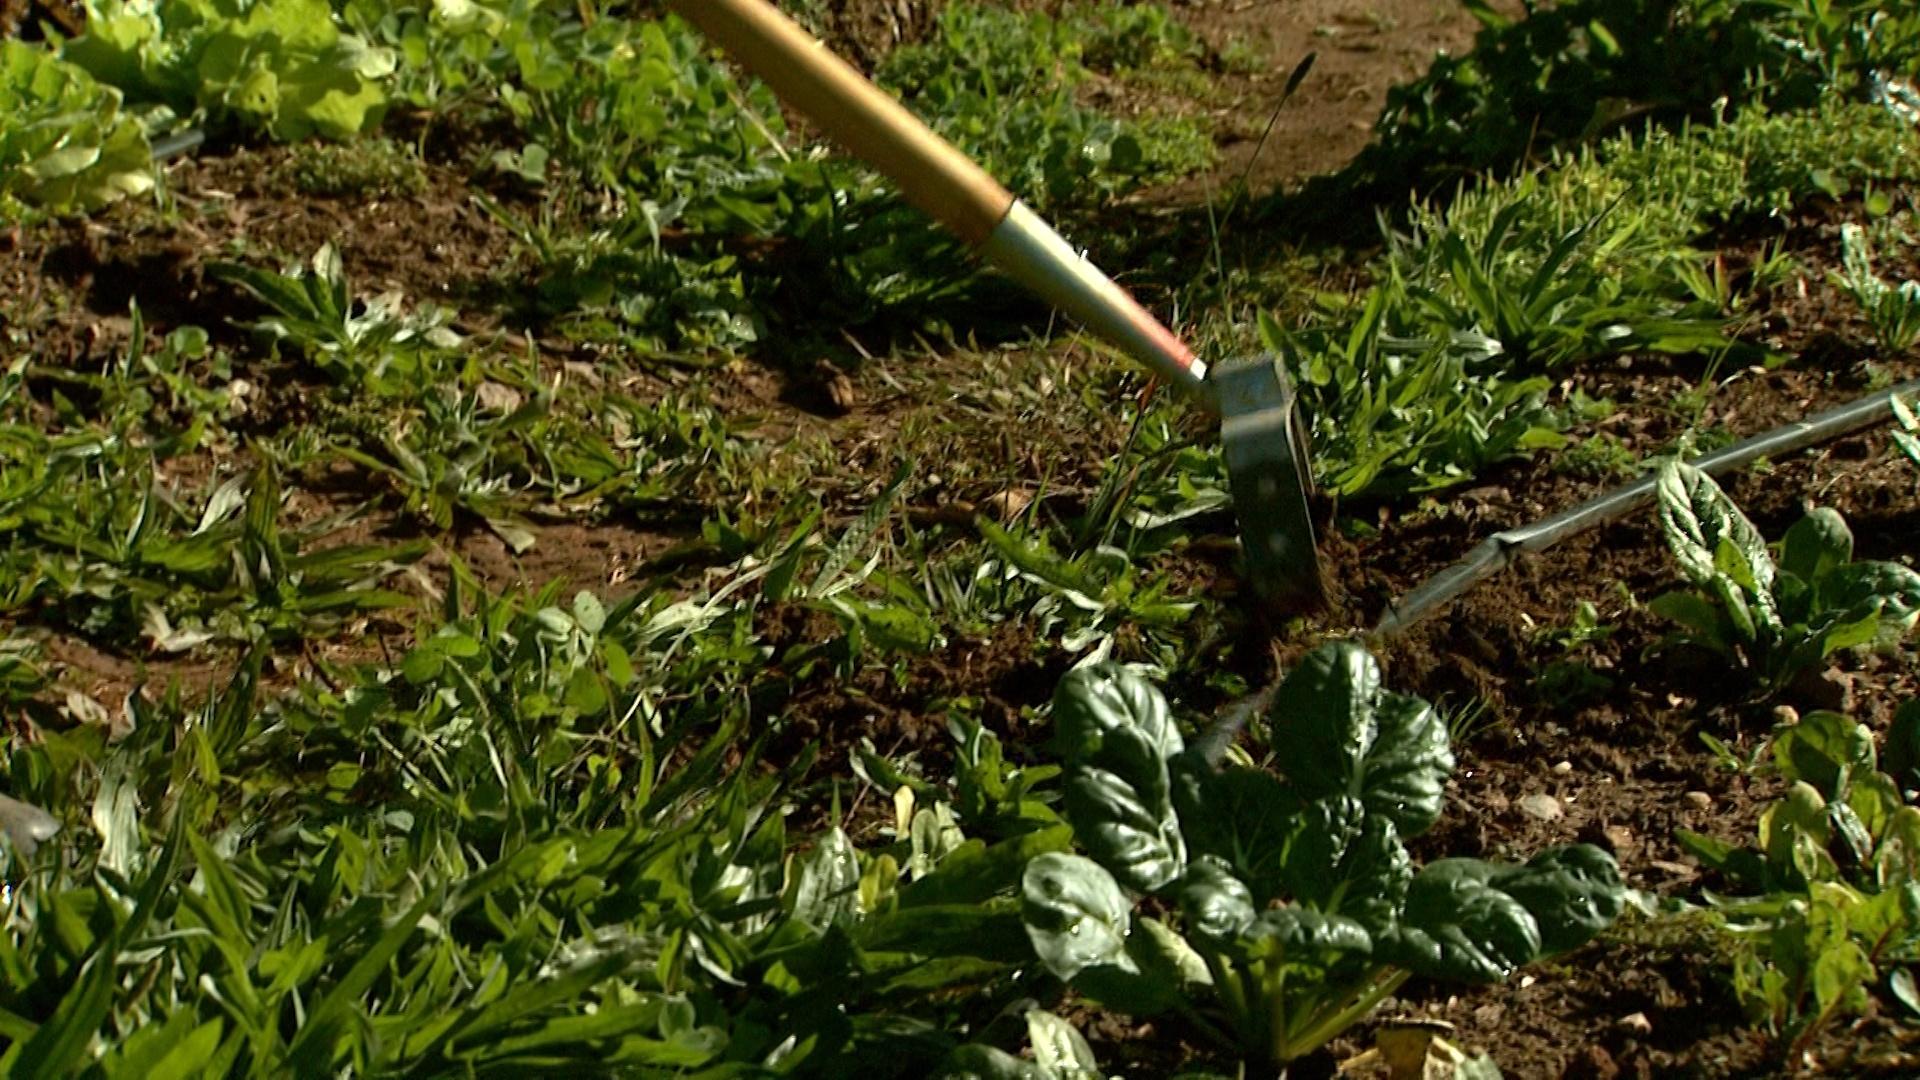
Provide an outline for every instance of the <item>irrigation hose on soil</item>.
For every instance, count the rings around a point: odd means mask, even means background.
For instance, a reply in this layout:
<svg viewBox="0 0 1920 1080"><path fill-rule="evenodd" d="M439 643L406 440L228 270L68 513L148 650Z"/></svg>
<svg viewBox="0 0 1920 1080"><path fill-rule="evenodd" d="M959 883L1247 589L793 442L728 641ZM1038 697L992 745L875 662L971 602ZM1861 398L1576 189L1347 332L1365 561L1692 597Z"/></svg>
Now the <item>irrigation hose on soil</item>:
<svg viewBox="0 0 1920 1080"><path fill-rule="evenodd" d="M159 163L187 153L200 147L205 141L206 137L204 131L198 128L192 128L153 139L151 145L151 157L154 162Z"/></svg>
<svg viewBox="0 0 1920 1080"><path fill-rule="evenodd" d="M1401 632L1513 562L1520 554L1541 551L1565 539L1624 516L1653 501L1657 478L1648 476L1581 505L1526 526L1494 534L1473 549L1465 559L1428 580L1388 608L1373 631L1375 637ZM1891 398L1920 391L1918 378L1812 417L1793 422L1690 461L1695 468L1716 476L1760 458L1790 453L1885 423L1891 416Z"/></svg>

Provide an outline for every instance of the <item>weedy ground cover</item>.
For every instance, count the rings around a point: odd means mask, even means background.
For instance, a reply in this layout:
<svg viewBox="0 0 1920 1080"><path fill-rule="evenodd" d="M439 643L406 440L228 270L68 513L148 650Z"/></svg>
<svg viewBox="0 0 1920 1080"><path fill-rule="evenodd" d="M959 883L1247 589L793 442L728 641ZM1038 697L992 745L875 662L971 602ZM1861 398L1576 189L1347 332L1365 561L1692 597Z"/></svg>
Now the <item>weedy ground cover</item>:
<svg viewBox="0 0 1920 1080"><path fill-rule="evenodd" d="M1630 526L1403 641L1352 642L1381 606L1479 537L1728 430L1745 434L1914 367L1897 320L1914 256L1910 19L1857 6L1568 4L1489 24L1480 49L1398 92L1342 198L1370 247L1297 251L1286 200L1239 189L1253 164L1217 124L1267 118L1299 55L1261 56L1233 13L1184 6L943 4L887 17L877 76L1091 247L1209 349L1281 352L1309 399L1337 606L1309 620L1266 622L1240 592L1222 464L1196 416L995 280L676 22L643 4L183 2L93 5L88 35L7 46L1 117L0 384L0 1070L16 1075L419 1074L1170 1076L1334 1067L1387 1056L1400 1013L1449 1018L1481 1074L1706 1068L1902 1047L1912 1031L1865 1006L1911 998L1902 833L1913 726L1886 703L1911 694L1910 468L1881 454L1837 475L1801 460L1732 482L1751 519L1697 480L1667 510L1696 598L1655 599L1678 580L1662 536ZM1708 903L1741 943L1679 973L1643 951L1669 924L1622 911ZM1819 714L1769 737L1750 703L1848 689L1861 729ZM1705 686L1682 649L1656 647L1674 612L1754 674ZM1208 714L1276 683L1243 739L1221 740ZM1784 803L1745 772L1771 755L1821 794ZM153 163L150 143L191 125L213 137L196 161ZM1395 155L1426 156L1414 199L1371 183ZM1530 163L1496 99L1542 106ZM1628 103L1620 115L1561 114L1598 88ZM1642 86L1648 56L1713 59ZM1818 484L1847 515L1802 514L1790 500ZM1214 196L1183 208L1159 186L1183 178ZM1214 95L1236 77L1269 97L1229 103ZM817 27L865 10L798 4ZM1330 105L1310 73L1291 109Z"/></svg>

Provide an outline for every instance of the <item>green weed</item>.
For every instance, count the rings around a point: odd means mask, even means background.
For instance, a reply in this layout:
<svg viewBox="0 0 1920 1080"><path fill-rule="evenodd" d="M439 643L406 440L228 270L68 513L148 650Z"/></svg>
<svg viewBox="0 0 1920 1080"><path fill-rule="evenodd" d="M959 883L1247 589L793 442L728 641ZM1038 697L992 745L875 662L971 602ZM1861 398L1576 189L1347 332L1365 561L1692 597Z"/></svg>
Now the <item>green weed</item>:
<svg viewBox="0 0 1920 1080"><path fill-rule="evenodd" d="M300 194L326 197L363 196L401 197L421 194L426 188L426 175L422 164L409 147L389 139L369 137L349 145L312 142L297 144L279 170L284 183Z"/></svg>

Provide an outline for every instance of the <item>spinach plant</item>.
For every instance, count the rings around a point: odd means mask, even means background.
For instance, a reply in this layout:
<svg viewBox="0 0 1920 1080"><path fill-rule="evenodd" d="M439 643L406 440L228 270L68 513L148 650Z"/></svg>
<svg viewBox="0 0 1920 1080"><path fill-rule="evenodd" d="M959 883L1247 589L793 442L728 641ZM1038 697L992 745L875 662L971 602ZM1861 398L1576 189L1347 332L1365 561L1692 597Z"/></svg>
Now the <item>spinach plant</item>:
<svg viewBox="0 0 1920 1080"><path fill-rule="evenodd" d="M1842 1015L1862 1012L1883 975L1892 994L1920 1009L1908 965L1920 957L1920 811L1905 801L1900 780L1879 769L1871 729L1835 712L1815 712L1779 730L1772 744L1773 769L1793 786L1761 814L1757 847L1742 848L1683 830L1679 842L1731 881L1734 895L1713 900L1735 941L1733 987L1752 1017L1787 1042L1787 1060L1795 1060L1823 1027ZM1895 743L1908 746L1919 715L1909 705L1896 727ZM1911 756L1889 745L1888 771L1910 775Z"/></svg>
<svg viewBox="0 0 1920 1080"><path fill-rule="evenodd" d="M1655 611L1681 626L1680 639L1750 665L1774 689L1844 648L1899 640L1920 618L1920 573L1896 563L1852 560L1853 539L1842 517L1832 509L1816 508L1787 531L1775 554L1750 520L1708 475L1681 462L1664 464L1657 480L1660 522L1672 553L1694 588L1664 594L1651 604Z"/></svg>
<svg viewBox="0 0 1920 1080"><path fill-rule="evenodd" d="M1357 1022L1413 975L1477 982L1499 981L1523 964L1582 945L1616 918L1625 898L1612 857L1587 844L1549 849L1522 866L1447 857L1416 870L1403 843L1436 821L1453 760L1444 723L1425 702L1385 690L1375 660L1356 643L1332 643L1311 654L1280 687L1267 718L1267 738L1286 767L1284 778L1249 766L1218 770L1219 738L1185 744L1158 689L1118 666L1082 667L1064 678L1053 700L1057 747L1064 762L1064 806L1081 854L1058 852L1032 859L1023 876L1023 916L1035 950L1048 970L1102 1005L1137 1015L1176 1013L1254 1062L1285 1063L1312 1052ZM1135 911L1144 901L1167 918Z"/></svg>

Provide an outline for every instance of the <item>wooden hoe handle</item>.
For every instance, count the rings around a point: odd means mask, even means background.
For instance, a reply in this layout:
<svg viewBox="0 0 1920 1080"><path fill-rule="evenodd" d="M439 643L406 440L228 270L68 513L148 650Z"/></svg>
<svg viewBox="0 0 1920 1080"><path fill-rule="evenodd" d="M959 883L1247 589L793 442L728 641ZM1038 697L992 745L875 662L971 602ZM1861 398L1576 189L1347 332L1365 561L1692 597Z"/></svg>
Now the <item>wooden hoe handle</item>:
<svg viewBox="0 0 1920 1080"><path fill-rule="evenodd" d="M792 107L806 115L842 145L893 181L909 201L976 247L985 242L1011 209L1016 198L999 182L766 0L670 0L670 6L773 88Z"/></svg>

